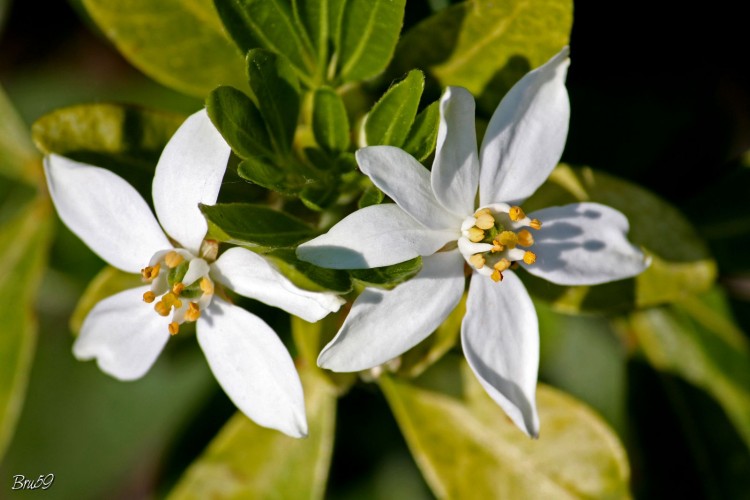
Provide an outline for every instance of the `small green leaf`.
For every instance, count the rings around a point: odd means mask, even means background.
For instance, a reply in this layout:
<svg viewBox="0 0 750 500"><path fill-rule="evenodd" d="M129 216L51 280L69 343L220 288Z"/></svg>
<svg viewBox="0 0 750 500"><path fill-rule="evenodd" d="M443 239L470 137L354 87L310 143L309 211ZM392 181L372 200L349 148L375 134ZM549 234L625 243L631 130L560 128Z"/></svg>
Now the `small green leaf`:
<svg viewBox="0 0 750 500"><path fill-rule="evenodd" d="M299 194L300 200L310 209L316 211L322 211L329 207L337 200L339 193L337 187L333 185L327 185L321 182L316 183L305 186Z"/></svg>
<svg viewBox="0 0 750 500"><path fill-rule="evenodd" d="M351 280L347 271L322 268L298 259L293 249L285 248L278 248L264 255L274 262L281 271L294 283L302 288L314 291L332 291L342 294L348 293L352 288Z"/></svg>
<svg viewBox="0 0 750 500"><path fill-rule="evenodd" d="M227 30L243 54L258 47L285 56L290 63L299 78L311 87L310 77L315 74L317 64L315 52L306 31L288 1L278 0L214 0L218 12Z"/></svg>
<svg viewBox="0 0 750 500"><path fill-rule="evenodd" d="M249 97L242 92L232 87L222 86L213 90L206 100L207 111L213 123L236 154L242 158L257 156L267 157L272 155L271 144L267 129L258 109Z"/></svg>
<svg viewBox="0 0 750 500"><path fill-rule="evenodd" d="M32 126L32 137L38 148L45 154L55 153L82 162L110 169L128 181L143 194L150 193L155 167L165 145L184 120L183 116L131 106L107 104L92 104L67 107L52 112L38 119ZM150 195L145 199L150 200Z"/></svg>
<svg viewBox="0 0 750 500"><path fill-rule="evenodd" d="M330 152L343 152L349 147L349 123L345 106L340 96L330 87L323 87L316 90L313 99L313 106L312 127L316 142L323 148Z"/></svg>
<svg viewBox="0 0 750 500"><path fill-rule="evenodd" d="M240 245L268 247L272 248L292 246L313 236L313 231L306 223L286 213L274 210L265 206L241 203L209 205L199 205L209 224L209 237L222 241Z"/></svg>
<svg viewBox="0 0 750 500"><path fill-rule="evenodd" d="M390 288L415 276L422 269L422 260L420 256L415 258L401 263L392 265L368 269L364 269L348 270L352 278L366 285L373 286Z"/></svg>
<svg viewBox="0 0 750 500"><path fill-rule="evenodd" d="M51 233L50 209L45 200L37 200L28 205L18 214L0 228L0 316L3 320L0 324L0 458L4 455L17 422L24 400L37 337L37 324L33 312L37 289L43 275Z"/></svg>
<svg viewBox="0 0 750 500"><path fill-rule="evenodd" d="M366 145L390 145L398 147L402 146L406 140L415 118L424 86L424 76L420 70L411 70L405 79L393 85L389 89L373 107L365 118L364 127Z"/></svg>
<svg viewBox="0 0 750 500"><path fill-rule="evenodd" d="M238 52L225 34L224 29L211 0L160 0L157 9L151 0L83 0L86 9L105 35L116 45L118 49L132 64L157 81L173 89L202 98L217 85L225 84L246 89L243 70L242 53Z"/></svg>
<svg viewBox="0 0 750 500"><path fill-rule="evenodd" d="M335 388L314 370L302 368L300 374L304 389L309 430L309 437L302 439L290 438L277 431L260 427L239 412L226 424L201 457L190 466L168 498L172 500L181 500L215 498L300 498L323 499L333 446L336 406Z"/></svg>
<svg viewBox="0 0 750 500"><path fill-rule="evenodd" d="M358 201L358 208L364 208L368 206L379 204L384 200L384 193L380 189L373 185L369 185L364 191Z"/></svg>
<svg viewBox="0 0 750 500"><path fill-rule="evenodd" d="M675 374L709 393L721 405L748 447L750 447L750 349L746 338L733 325L733 320L721 311L726 304L716 309L711 302L718 298L714 295L710 297L692 298L685 302L633 313L630 317L630 330L635 334L639 345L649 361L655 368ZM726 333L728 324L730 333Z"/></svg>
<svg viewBox="0 0 750 500"><path fill-rule="evenodd" d="M420 68L437 80L441 88L451 85L466 87L477 99L478 108L488 114L492 113L504 94L528 71L541 65L568 44L573 17L573 0L509 0L501 2L493 0L468 0L441 10L411 29L401 38L388 74L395 77L413 68Z"/></svg>
<svg viewBox="0 0 750 500"><path fill-rule="evenodd" d="M123 272L111 266L107 266L93 278L80 298L72 315L71 314L69 325L72 332L76 335L79 333L84 320L93 307L100 301L108 297L127 289L138 287L143 285L140 275Z"/></svg>
<svg viewBox="0 0 750 500"><path fill-rule="evenodd" d="M322 83L327 76L331 48L338 46L339 34L346 0L298 0L295 4L299 10L299 16L305 24L312 43L316 50L318 66L315 80Z"/></svg>
<svg viewBox="0 0 750 500"><path fill-rule="evenodd" d="M268 129L275 150L282 154L290 151L297 125L300 107L300 93L299 84L291 66L284 57L262 49L254 49L247 54L247 69L250 86L257 100L258 107Z"/></svg>
<svg viewBox="0 0 750 500"><path fill-rule="evenodd" d="M289 195L296 195L305 183L305 179L298 175L280 167L272 164L265 160L257 157L248 157L239 164L237 172L240 177L265 188Z"/></svg>
<svg viewBox="0 0 750 500"><path fill-rule="evenodd" d="M581 310L604 311L620 311L677 301L692 294L708 290L715 280L716 266L700 236L680 212L664 200L634 184L588 168L576 169L561 164L553 173L548 180L523 206L528 212L545 207L583 201L598 202L617 209L629 219L630 229L628 238L633 244L643 247L652 260L651 266L635 278L596 286L562 287L524 273L524 280L530 292L549 301L561 312L576 312Z"/></svg>
<svg viewBox="0 0 750 500"><path fill-rule="evenodd" d="M393 54L402 26L406 0L349 0L346 4L340 29L340 38L337 46L338 62L338 73L345 82L369 79L381 73L387 66Z"/></svg>
<svg viewBox="0 0 750 500"><path fill-rule="evenodd" d="M440 117L439 100L431 104L417 115L402 148L405 151L413 156L419 161L423 161L427 159L435 149L436 145Z"/></svg>
<svg viewBox="0 0 750 500"><path fill-rule="evenodd" d="M464 387L462 398L453 397L437 391L420 388L403 380L382 375L380 384L417 463L434 493L438 498L628 498L629 466L624 450L615 435L595 413L569 396L542 385L537 387L537 402L541 426L541 439L531 440L512 424L500 407L489 398L466 366L462 364Z"/></svg>
<svg viewBox="0 0 750 500"><path fill-rule="evenodd" d="M39 165L38 155L33 144L29 138L28 129L16 112L11 102L0 86L0 175L17 180L23 180L30 183L40 180L41 172Z"/></svg>

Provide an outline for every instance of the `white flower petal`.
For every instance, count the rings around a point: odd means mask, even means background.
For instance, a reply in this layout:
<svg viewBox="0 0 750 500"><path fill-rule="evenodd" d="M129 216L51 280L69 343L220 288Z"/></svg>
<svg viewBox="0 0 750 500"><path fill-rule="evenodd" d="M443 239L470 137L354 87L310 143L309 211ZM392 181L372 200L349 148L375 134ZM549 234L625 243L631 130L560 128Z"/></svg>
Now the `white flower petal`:
<svg viewBox="0 0 750 500"><path fill-rule="evenodd" d="M164 347L170 336L168 330L169 320L158 315L151 304L144 303L142 297L149 287L145 286L124 291L104 299L96 304L84 320L80 333L73 346L73 353L78 360L96 359L98 365L102 371L120 380L134 380L143 376L153 364Z"/></svg>
<svg viewBox="0 0 750 500"><path fill-rule="evenodd" d="M249 297L279 308L310 322L318 321L330 313L337 311L345 301L333 293L308 291L297 287L262 257L244 248L234 247L223 253L212 266L211 277L243 296Z"/></svg>
<svg viewBox="0 0 750 500"><path fill-rule="evenodd" d="M206 312L198 319L197 338L215 377L228 396L242 412L261 426L277 429L292 437L304 437L307 433L307 427L302 386L290 355L275 333L264 321L241 308L231 305L217 297Z"/></svg>
<svg viewBox="0 0 750 500"><path fill-rule="evenodd" d="M204 109L190 116L177 130L164 149L157 165L153 182L152 191L155 209L159 220L167 233L184 247L193 253L198 254L201 243L207 231L207 224L198 207L198 203L215 204L230 154L230 148L213 125Z"/></svg>
<svg viewBox="0 0 750 500"><path fill-rule="evenodd" d="M44 158L44 165L49 191L56 209L63 222L97 254L110 264L126 272L137 273L147 264L155 252L172 247L158 224L146 202L134 188L120 177L108 170L76 162L58 155L51 155Z"/></svg>
<svg viewBox="0 0 750 500"><path fill-rule="evenodd" d="M192 258L189 262L188 268L181 282L187 286L191 285L200 278L209 273L210 268L207 262L201 258Z"/></svg>
<svg viewBox="0 0 750 500"><path fill-rule="evenodd" d="M647 268L649 263L640 250L628 242L627 237L629 226L627 219L622 213L608 206L587 202L543 209L529 215L542 221L542 229L533 232L535 243L531 249L537 256L535 264L523 266L532 274L561 285L593 285L628 278L639 274Z"/></svg>
<svg viewBox="0 0 750 500"><path fill-rule="evenodd" d="M434 161L432 166L431 185L437 199L446 209L462 217L473 213L479 177L479 165L475 124L475 104L473 96L465 89L460 87L448 87L441 99L440 107L441 115Z"/></svg>
<svg viewBox="0 0 750 500"><path fill-rule="evenodd" d="M474 275L471 281L467 302L467 311L462 324L462 347L468 363L489 395L498 403L518 427L532 437L538 437L539 421L536 408L535 397L539 359L539 333L537 316L532 302L519 278L511 271L505 271L503 282L497 283L486 277Z"/></svg>
<svg viewBox="0 0 750 500"><path fill-rule="evenodd" d="M354 212L340 221L325 234L306 242L297 248L297 256L301 259L323 267L338 269L356 269L378 267L395 264L419 256L431 255L447 243L460 237L458 226L453 230L438 230L426 229L400 207L391 203L387 204L369 206Z"/></svg>
<svg viewBox="0 0 750 500"><path fill-rule="evenodd" d="M480 179L480 204L520 201L531 195L547 178L558 162L563 151L567 135L570 112L569 98L565 86L565 79L569 62L568 55L569 51L566 47L542 66L525 75L505 96L492 117L483 140L480 155L481 160Z"/></svg>
<svg viewBox="0 0 750 500"><path fill-rule="evenodd" d="M383 363L405 352L425 338L437 328L460 301L464 288L463 260L457 251L440 253L423 259L423 268L418 275L390 290L367 288L355 301L349 314L337 335L321 352L318 359L319 366L338 372L350 372L368 369Z"/></svg>
<svg viewBox="0 0 750 500"><path fill-rule="evenodd" d="M437 200L432 190L429 171L409 154L398 148L390 146L373 146L360 149L356 152L356 158L362 172L369 176L373 183L387 195L406 212L427 228L439 230L458 226L465 215L461 216L448 212Z"/></svg>

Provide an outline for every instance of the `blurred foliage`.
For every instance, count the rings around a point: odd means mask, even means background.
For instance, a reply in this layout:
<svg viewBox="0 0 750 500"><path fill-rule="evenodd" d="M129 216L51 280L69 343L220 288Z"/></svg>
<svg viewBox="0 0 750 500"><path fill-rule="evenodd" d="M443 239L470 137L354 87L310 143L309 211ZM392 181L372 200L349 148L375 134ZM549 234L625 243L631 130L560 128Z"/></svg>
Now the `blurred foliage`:
<svg viewBox="0 0 750 500"><path fill-rule="evenodd" d="M542 384L537 391L543 430L539 441L530 441L512 426L451 353L460 334L461 307L431 336L383 370L337 375L315 368L317 355L338 329L347 309L312 326L287 316L254 303L296 354L305 387L311 437L298 441L258 427L239 414L218 389L193 342L173 341L147 377L130 385L116 382L71 356L67 320L74 332L94 302L128 285L61 226L53 241L50 208L43 194L40 163L22 119L35 120L34 141L40 149L112 169L130 181L150 201L151 174L164 144L184 117L205 99L210 117L235 151L223 187L231 202L203 208L216 238L261 250L296 283L305 288L357 292L364 284L391 287L420 270L420 259L387 268L352 272L320 269L295 258L293 244L330 226L354 208L387 201L379 190L357 173L352 152L363 144L394 143L428 164L435 145L439 115L436 99L444 85L463 85L476 94L479 116L487 117L513 83L568 43L573 17L571 0L363 1L168 0L157 5L141 0L75 0L128 62L176 93L141 77L80 26L62 2L48 6L46 22L27 3L0 1L0 23L11 35L0 40L0 76L20 114L0 91L0 290L4 321L0 331L0 454L10 445L0 469L4 477L52 471L57 477L52 492L60 498L231 495L349 498L430 498L407 446L434 495L537 496L627 498L631 468L633 495L646 498L683 497L742 498L750 487L750 363L747 333L750 323L748 265L741 252L748 242L748 157L738 157L750 144L742 98L750 100L750 82L735 70L737 21L721 7L700 12L623 9L613 23L592 4L577 3L569 84L573 113L565 160L596 169L561 166L524 209L591 199L614 207L629 216L631 239L654 258L650 270L635 279L593 287L559 287L522 276L535 297L542 337L540 379L581 399L581 403ZM722 34L687 52L680 36L668 36L672 27L715 22L721 11ZM362 381L377 380L386 398ZM42 325L38 352L34 353L37 321ZM137 106L101 102L115 98Z"/></svg>

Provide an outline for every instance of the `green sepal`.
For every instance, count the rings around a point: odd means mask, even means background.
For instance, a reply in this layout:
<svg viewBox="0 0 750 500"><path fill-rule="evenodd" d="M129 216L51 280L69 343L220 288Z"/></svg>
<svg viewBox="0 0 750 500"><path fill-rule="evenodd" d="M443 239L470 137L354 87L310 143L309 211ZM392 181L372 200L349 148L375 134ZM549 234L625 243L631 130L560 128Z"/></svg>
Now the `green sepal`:
<svg viewBox="0 0 750 500"><path fill-rule="evenodd" d="M264 157L269 157L273 155L270 139L265 123L258 109L250 98L242 92L232 87L222 86L213 90L206 99L207 112L213 123L233 150L239 157L244 158L259 156Z"/></svg>
<svg viewBox="0 0 750 500"><path fill-rule="evenodd" d="M322 87L315 91L313 98L312 128L316 142L324 149L330 152L343 152L349 147L350 140L349 133L349 123L345 106L340 96L331 87Z"/></svg>
<svg viewBox="0 0 750 500"><path fill-rule="evenodd" d="M313 230L304 222L288 214L264 206L244 203L229 203L210 206L206 205L199 205L209 225L208 237L219 241L248 246L257 246L269 248L288 247L308 239L314 235Z"/></svg>
<svg viewBox="0 0 750 500"><path fill-rule="evenodd" d="M365 285L387 288L391 288L402 282L411 278L417 274L422 268L422 257L417 257L407 261L392 265L367 269L348 270L352 278Z"/></svg>
<svg viewBox="0 0 750 500"><path fill-rule="evenodd" d="M416 116L424 86L424 74L418 70L411 70L403 80L391 86L388 90L373 107L367 115L363 126L366 145L388 145L401 147L407 139L411 128Z"/></svg>
<svg viewBox="0 0 750 500"><path fill-rule="evenodd" d="M402 147L402 149L413 156L420 162L426 160L435 150L440 120L440 116L439 101L435 101L424 109L417 115L406 139Z"/></svg>
<svg viewBox="0 0 750 500"><path fill-rule="evenodd" d="M294 139L300 108L300 91L298 79L290 63L282 56L263 49L253 49L247 53L247 73L250 86L256 99L256 103L262 117L266 124L274 150L283 155L290 152Z"/></svg>

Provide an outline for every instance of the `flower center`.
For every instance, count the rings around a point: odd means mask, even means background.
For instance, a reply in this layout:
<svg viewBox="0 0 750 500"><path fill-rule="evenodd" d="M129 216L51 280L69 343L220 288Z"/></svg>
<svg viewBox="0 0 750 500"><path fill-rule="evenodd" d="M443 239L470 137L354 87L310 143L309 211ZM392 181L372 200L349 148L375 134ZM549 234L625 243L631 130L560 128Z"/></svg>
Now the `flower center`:
<svg viewBox="0 0 750 500"><path fill-rule="evenodd" d="M541 221L527 217L521 207L498 203L481 208L464 220L461 227L462 235L458 241L458 246L467 263L480 274L488 276L495 282L500 282L503 278L502 273L521 260L530 265L536 261L536 254L526 249L534 245L534 238L529 228L536 230L541 229Z"/></svg>
<svg viewBox="0 0 750 500"><path fill-rule="evenodd" d="M210 304L214 294L214 284L209 275L209 265L203 258L195 257L189 252L183 249L159 251L151 259L149 265L141 270L143 281L151 284L151 289L143 294L143 300L147 303L154 303L154 311L161 316L165 317L172 313L172 320L168 326L169 333L175 336L179 331L179 326L186 321L195 322L200 316L202 311ZM156 301L157 296L161 300Z"/></svg>

